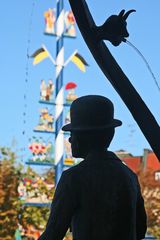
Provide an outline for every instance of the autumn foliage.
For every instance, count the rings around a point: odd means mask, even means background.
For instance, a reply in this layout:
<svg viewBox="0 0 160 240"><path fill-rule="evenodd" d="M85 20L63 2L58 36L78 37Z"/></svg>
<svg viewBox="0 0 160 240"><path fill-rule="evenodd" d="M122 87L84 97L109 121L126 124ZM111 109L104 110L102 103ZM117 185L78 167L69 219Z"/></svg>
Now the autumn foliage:
<svg viewBox="0 0 160 240"><path fill-rule="evenodd" d="M155 173L153 170L147 169L149 170L142 171L142 170L138 172L138 175L141 186L141 190L144 198L146 211L147 212L148 226L148 232L156 237L158 238L156 239L160 239L160 182L158 179L156 182L155 177Z"/></svg>

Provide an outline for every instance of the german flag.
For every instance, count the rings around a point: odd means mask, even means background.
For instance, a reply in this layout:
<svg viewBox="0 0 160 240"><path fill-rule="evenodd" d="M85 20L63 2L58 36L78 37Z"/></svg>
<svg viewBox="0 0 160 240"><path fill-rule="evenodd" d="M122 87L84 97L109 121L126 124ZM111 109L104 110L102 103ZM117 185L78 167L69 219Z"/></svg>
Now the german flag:
<svg viewBox="0 0 160 240"><path fill-rule="evenodd" d="M85 60L79 53L75 53L72 57L71 60L81 71L85 72L86 70L86 66L89 66L87 62Z"/></svg>
<svg viewBox="0 0 160 240"><path fill-rule="evenodd" d="M49 57L49 53L43 48L41 48L39 49L32 54L31 57L34 58L33 65L36 65L37 64L46 58Z"/></svg>

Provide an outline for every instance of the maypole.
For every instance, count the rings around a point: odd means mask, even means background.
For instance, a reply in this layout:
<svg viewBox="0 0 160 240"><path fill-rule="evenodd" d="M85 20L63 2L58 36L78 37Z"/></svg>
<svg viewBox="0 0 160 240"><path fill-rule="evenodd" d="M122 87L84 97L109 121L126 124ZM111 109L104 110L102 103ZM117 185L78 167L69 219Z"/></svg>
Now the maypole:
<svg viewBox="0 0 160 240"><path fill-rule="evenodd" d="M63 0L57 0L57 4L56 31L56 80L55 95L56 93L55 100L55 151L55 184L57 185L58 182L60 177L63 170L64 149L64 138L63 133L61 130L63 123L63 107L64 95L63 80L63 76L64 56L64 47L63 43L64 25L64 13Z"/></svg>
<svg viewBox="0 0 160 240"><path fill-rule="evenodd" d="M73 62L82 72L85 72L85 67L88 65L84 58L75 50L68 59L64 63L64 45L63 41L64 37L74 38L76 37L75 26L75 22L73 14L71 11L64 11L63 0L57 0L57 8L56 10L57 16L53 15L56 11L50 8L44 13L46 25L45 30L45 35L56 36L56 59L54 59L44 44L31 55L32 59L34 57L33 64L34 65L38 64L46 58L49 58L53 64L55 68L55 102L51 97L47 95L47 87L44 80L41 81L40 103L45 104L50 104L55 105L55 118L54 116L55 132L52 127L53 121L53 114L52 117L46 108L42 109L43 111L41 113L39 123L34 129L35 132L43 132L55 134L55 141L54 145L55 149L54 162L50 163L44 161L39 163L41 165L47 165L54 166L55 172L55 184L56 186L64 169L71 166L74 162L71 156L70 151L67 155L67 151L64 147L64 135L61 129L63 124L64 107L68 107L71 103L77 96L71 92L67 94L66 101L64 105L64 92L63 73L63 69L67 66L69 62ZM51 95L53 92L52 86L49 86L49 91ZM75 83L74 86L67 87L67 90L75 87ZM31 165L31 162L27 163Z"/></svg>

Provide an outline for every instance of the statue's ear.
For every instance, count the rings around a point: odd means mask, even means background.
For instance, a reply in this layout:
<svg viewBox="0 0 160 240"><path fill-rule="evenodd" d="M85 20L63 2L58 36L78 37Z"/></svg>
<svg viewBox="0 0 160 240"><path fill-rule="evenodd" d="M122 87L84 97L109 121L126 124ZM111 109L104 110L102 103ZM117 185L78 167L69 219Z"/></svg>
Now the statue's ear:
<svg viewBox="0 0 160 240"><path fill-rule="evenodd" d="M123 17L123 15L125 12L124 8L123 11L122 9L118 16L121 17Z"/></svg>

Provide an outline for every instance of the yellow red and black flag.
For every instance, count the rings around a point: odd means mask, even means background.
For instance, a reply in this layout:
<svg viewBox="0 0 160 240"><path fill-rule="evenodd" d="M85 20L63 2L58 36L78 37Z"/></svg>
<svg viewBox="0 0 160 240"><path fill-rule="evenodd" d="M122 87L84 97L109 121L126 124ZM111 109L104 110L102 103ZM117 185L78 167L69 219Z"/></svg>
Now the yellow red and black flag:
<svg viewBox="0 0 160 240"><path fill-rule="evenodd" d="M42 46L41 48L35 51L31 56L33 59L34 57L33 64L34 65L35 65L42 61L46 58L50 56L49 55L48 51L46 51Z"/></svg>
<svg viewBox="0 0 160 240"><path fill-rule="evenodd" d="M77 52L72 56L71 60L81 71L85 72L86 70L86 66L89 66L85 59L78 53Z"/></svg>

